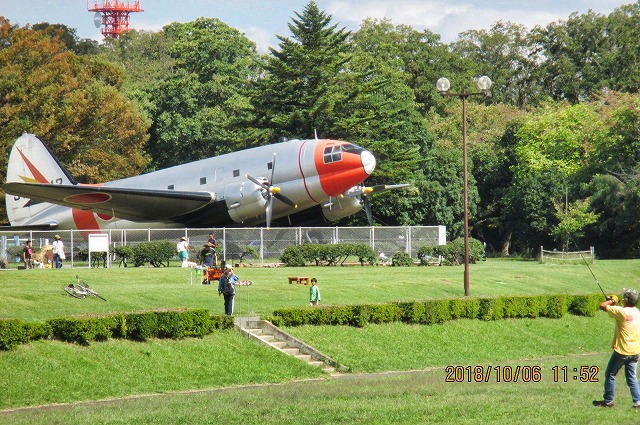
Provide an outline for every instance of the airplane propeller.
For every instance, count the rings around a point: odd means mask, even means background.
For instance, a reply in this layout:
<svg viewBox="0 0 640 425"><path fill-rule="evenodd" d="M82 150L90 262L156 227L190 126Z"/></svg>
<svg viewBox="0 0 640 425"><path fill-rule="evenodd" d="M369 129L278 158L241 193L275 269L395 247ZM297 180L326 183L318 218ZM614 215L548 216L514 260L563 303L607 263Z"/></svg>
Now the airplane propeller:
<svg viewBox="0 0 640 425"><path fill-rule="evenodd" d="M343 196L356 196L360 200L367 217L369 225L374 226L372 210L370 202L368 195L382 192L387 190L391 190L403 188L410 186L410 184L403 184L387 185L381 184L383 185L377 185L365 187L363 186L359 187L354 190Z"/></svg>
<svg viewBox="0 0 640 425"><path fill-rule="evenodd" d="M270 228L273 206L272 208L273 198L277 199L293 208L297 208L297 205L291 199L280 193L280 188L274 185L274 176L276 160L276 155L274 152L273 156L270 181L266 182L260 181L253 177L247 174L246 177L252 182L265 190L267 203L266 208L266 224L267 228Z"/></svg>

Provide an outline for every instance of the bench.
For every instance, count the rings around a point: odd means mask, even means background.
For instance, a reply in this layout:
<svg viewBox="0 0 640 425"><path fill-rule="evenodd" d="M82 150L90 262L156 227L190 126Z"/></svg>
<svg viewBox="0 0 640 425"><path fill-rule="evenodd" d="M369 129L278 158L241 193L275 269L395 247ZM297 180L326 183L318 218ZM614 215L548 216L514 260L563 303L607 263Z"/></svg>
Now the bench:
<svg viewBox="0 0 640 425"><path fill-rule="evenodd" d="M310 283L310 278L308 277L288 277L289 284L291 284L294 282L299 285L303 283L303 281L305 285L309 285Z"/></svg>

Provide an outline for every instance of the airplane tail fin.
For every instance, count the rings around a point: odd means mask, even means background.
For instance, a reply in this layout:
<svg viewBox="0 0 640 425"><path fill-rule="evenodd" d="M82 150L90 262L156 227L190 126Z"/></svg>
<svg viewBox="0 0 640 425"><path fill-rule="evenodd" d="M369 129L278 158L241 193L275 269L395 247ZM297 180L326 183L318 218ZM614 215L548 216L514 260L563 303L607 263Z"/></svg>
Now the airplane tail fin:
<svg viewBox="0 0 640 425"><path fill-rule="evenodd" d="M7 167L7 175L6 182L50 183L55 184L77 184L45 144L32 134L25 133L16 140L10 154ZM29 219L52 207L52 204L6 194L6 208L8 217L12 225L17 226L29 224Z"/></svg>

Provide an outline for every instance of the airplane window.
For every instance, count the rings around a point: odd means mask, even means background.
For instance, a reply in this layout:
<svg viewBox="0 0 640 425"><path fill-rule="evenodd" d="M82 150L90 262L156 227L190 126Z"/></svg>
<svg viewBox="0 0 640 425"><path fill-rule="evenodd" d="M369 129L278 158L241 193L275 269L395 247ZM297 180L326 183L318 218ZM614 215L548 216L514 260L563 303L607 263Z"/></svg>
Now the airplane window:
<svg viewBox="0 0 640 425"><path fill-rule="evenodd" d="M240 174L239 169L235 169L237 170L233 170L233 177L239 177Z"/></svg>
<svg viewBox="0 0 640 425"><path fill-rule="evenodd" d="M344 152L348 152L352 153L359 154L365 151L365 149L359 146L352 144L344 144L343 146L342 144L342 149Z"/></svg>
<svg viewBox="0 0 640 425"><path fill-rule="evenodd" d="M267 165L267 169L270 170L273 168L273 164L272 162L268 162Z"/></svg>
<svg viewBox="0 0 640 425"><path fill-rule="evenodd" d="M206 184L207 180L206 177L201 177L200 180L200 185L202 185Z"/></svg>
<svg viewBox="0 0 640 425"><path fill-rule="evenodd" d="M168 185L167 189L170 190L174 190L174 185Z"/></svg>
<svg viewBox="0 0 640 425"><path fill-rule="evenodd" d="M324 152L324 163L327 163L325 164L341 161L341 151L342 153L341 145L333 145L335 146L331 146L325 147Z"/></svg>

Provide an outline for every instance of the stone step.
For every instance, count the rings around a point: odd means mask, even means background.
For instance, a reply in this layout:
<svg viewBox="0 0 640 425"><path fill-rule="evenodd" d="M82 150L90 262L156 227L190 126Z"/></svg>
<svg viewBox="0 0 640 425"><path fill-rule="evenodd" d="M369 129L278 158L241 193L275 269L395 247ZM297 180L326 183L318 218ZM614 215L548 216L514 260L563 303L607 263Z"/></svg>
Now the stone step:
<svg viewBox="0 0 640 425"><path fill-rule="evenodd" d="M297 348L286 347L282 349L284 350L283 351L290 355L295 356L299 354L300 354L300 350Z"/></svg>
<svg viewBox="0 0 640 425"><path fill-rule="evenodd" d="M328 366L323 368L322 367L323 372L330 374L334 373L335 372L335 368Z"/></svg>
<svg viewBox="0 0 640 425"><path fill-rule="evenodd" d="M272 335L262 334L264 335L260 335L260 337L263 341L270 342L274 341L275 339L276 338Z"/></svg>
<svg viewBox="0 0 640 425"><path fill-rule="evenodd" d="M278 348L282 348L286 347L286 342L282 341L279 341L275 340L270 342L271 344L272 345Z"/></svg>
<svg viewBox="0 0 640 425"><path fill-rule="evenodd" d="M263 331L262 329L258 328L249 328L251 329L246 329L246 330L254 335L262 335Z"/></svg>
<svg viewBox="0 0 640 425"><path fill-rule="evenodd" d="M323 367L325 365L324 362L315 360L311 360L307 362L309 364L316 367Z"/></svg>
<svg viewBox="0 0 640 425"><path fill-rule="evenodd" d="M311 355L301 354L296 355L294 356L299 359L308 363L311 361Z"/></svg>

